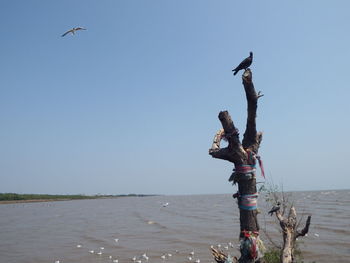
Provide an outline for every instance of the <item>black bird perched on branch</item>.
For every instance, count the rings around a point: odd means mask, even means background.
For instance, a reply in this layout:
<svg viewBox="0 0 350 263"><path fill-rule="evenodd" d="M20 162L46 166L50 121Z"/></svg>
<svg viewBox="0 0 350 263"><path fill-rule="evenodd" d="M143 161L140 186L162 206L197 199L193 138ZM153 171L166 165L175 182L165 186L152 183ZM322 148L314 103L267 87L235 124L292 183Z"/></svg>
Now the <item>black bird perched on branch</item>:
<svg viewBox="0 0 350 263"><path fill-rule="evenodd" d="M253 58L253 54L254 53L250 52L250 56L244 59L236 68L231 71L235 72L232 74L236 75L240 70L245 69L245 70L252 64Z"/></svg>
<svg viewBox="0 0 350 263"><path fill-rule="evenodd" d="M280 202L277 202L276 206L271 207L273 208L267 213L270 214L272 216L274 212L275 212L279 211L280 207Z"/></svg>

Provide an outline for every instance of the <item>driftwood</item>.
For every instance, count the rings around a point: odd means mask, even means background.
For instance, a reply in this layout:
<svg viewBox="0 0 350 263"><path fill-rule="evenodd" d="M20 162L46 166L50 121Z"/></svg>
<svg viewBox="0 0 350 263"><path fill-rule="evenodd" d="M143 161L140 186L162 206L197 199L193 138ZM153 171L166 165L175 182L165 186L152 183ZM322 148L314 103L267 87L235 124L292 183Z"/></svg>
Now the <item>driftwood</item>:
<svg viewBox="0 0 350 263"><path fill-rule="evenodd" d="M292 205L289 211L288 217L284 217L280 210L276 211L276 216L280 223L283 233L283 246L281 256L281 263L292 263L294 260L294 254L295 242L297 238L301 236L305 236L308 232L311 220L311 216L308 216L305 227L300 231L297 230L298 225L297 222L297 217L295 208Z"/></svg>
<svg viewBox="0 0 350 263"><path fill-rule="evenodd" d="M248 68L242 75L243 84L248 105L248 113L245 134L244 132L242 143L240 142L238 129L235 126L228 112L224 111L220 112L218 117L221 123L223 128L215 135L212 147L209 151L209 154L214 158L225 160L234 163L236 168L251 164L250 156L257 156L259 147L262 140L262 133L256 131L256 119L257 101L263 95L256 92L252 80L252 71ZM254 233L256 241L258 239L259 227L257 216L257 209L250 210L240 209L240 237L241 241L248 237L246 236ZM243 177L243 175L236 171L234 182L238 182L238 193L236 197L256 194L256 179L254 175L249 178ZM248 255L242 250L244 249L241 245L241 256L237 262L244 263L259 262L259 255ZM228 142L228 146L225 148L220 148L220 139L225 138Z"/></svg>

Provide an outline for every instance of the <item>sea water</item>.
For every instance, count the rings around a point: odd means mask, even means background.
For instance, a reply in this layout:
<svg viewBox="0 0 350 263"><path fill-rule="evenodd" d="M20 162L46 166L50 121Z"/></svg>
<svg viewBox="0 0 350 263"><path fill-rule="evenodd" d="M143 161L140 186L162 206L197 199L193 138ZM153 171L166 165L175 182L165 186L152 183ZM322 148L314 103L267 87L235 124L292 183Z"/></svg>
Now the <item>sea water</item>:
<svg viewBox="0 0 350 263"><path fill-rule="evenodd" d="M212 195L128 197L105 199L6 204L0 205L0 263L89 263L116 262L120 263L147 262L161 263L180 262L214 262L209 249L211 245L220 245L224 252L233 255L239 256L239 211L236 203L231 194ZM289 202L294 202L300 222L300 230L304 227L307 215L311 214L312 218L308 236L299 238L299 246L303 252L305 262L350 262L350 189L339 191L321 191L288 193ZM271 204L264 201L262 194L259 198L259 219L261 238L267 246L282 245L282 234L276 218L267 214Z"/></svg>

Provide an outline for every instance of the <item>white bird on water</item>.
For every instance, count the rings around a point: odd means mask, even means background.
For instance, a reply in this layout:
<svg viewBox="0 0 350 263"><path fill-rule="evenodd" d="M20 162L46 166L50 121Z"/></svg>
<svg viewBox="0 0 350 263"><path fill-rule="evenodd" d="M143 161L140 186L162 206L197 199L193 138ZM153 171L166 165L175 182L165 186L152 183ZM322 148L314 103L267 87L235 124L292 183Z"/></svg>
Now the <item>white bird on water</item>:
<svg viewBox="0 0 350 263"><path fill-rule="evenodd" d="M144 258L147 262L149 259L149 258L146 254L145 252L142 256L142 258Z"/></svg>
<svg viewBox="0 0 350 263"><path fill-rule="evenodd" d="M118 259L114 259L113 262L114 263L118 263Z"/></svg>
<svg viewBox="0 0 350 263"><path fill-rule="evenodd" d="M163 207L166 207L170 204L167 202L165 203L163 203Z"/></svg>
<svg viewBox="0 0 350 263"><path fill-rule="evenodd" d="M92 250L88 251L92 254L94 253L94 250Z"/></svg>

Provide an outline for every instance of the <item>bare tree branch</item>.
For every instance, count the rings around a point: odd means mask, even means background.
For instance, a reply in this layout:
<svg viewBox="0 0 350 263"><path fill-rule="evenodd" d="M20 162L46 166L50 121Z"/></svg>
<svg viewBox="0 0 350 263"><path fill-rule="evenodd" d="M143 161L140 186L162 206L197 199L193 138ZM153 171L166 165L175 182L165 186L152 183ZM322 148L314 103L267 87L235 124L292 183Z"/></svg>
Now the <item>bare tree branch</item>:
<svg viewBox="0 0 350 263"><path fill-rule="evenodd" d="M242 79L246 95L247 103L247 112L248 110L246 128L242 142L244 149L250 148L253 152L257 153L262 137L261 132L258 136L256 128L256 119L257 103L259 96L256 92L252 80L252 73L250 69L248 69L243 73Z"/></svg>
<svg viewBox="0 0 350 263"><path fill-rule="evenodd" d="M304 236L308 233L310 224L311 222L311 216L308 216L305 227L300 231L297 231L296 238L301 237L299 236Z"/></svg>
<svg viewBox="0 0 350 263"><path fill-rule="evenodd" d="M242 164L246 158L246 153L242 146L240 142L239 137L238 129L235 127L230 115L229 115L228 111L221 111L218 117L221 122L222 126L224 130L224 136L228 141L228 147L221 149L215 141L215 137L213 145L217 145L209 150L209 154L214 158L226 160L236 164Z"/></svg>

